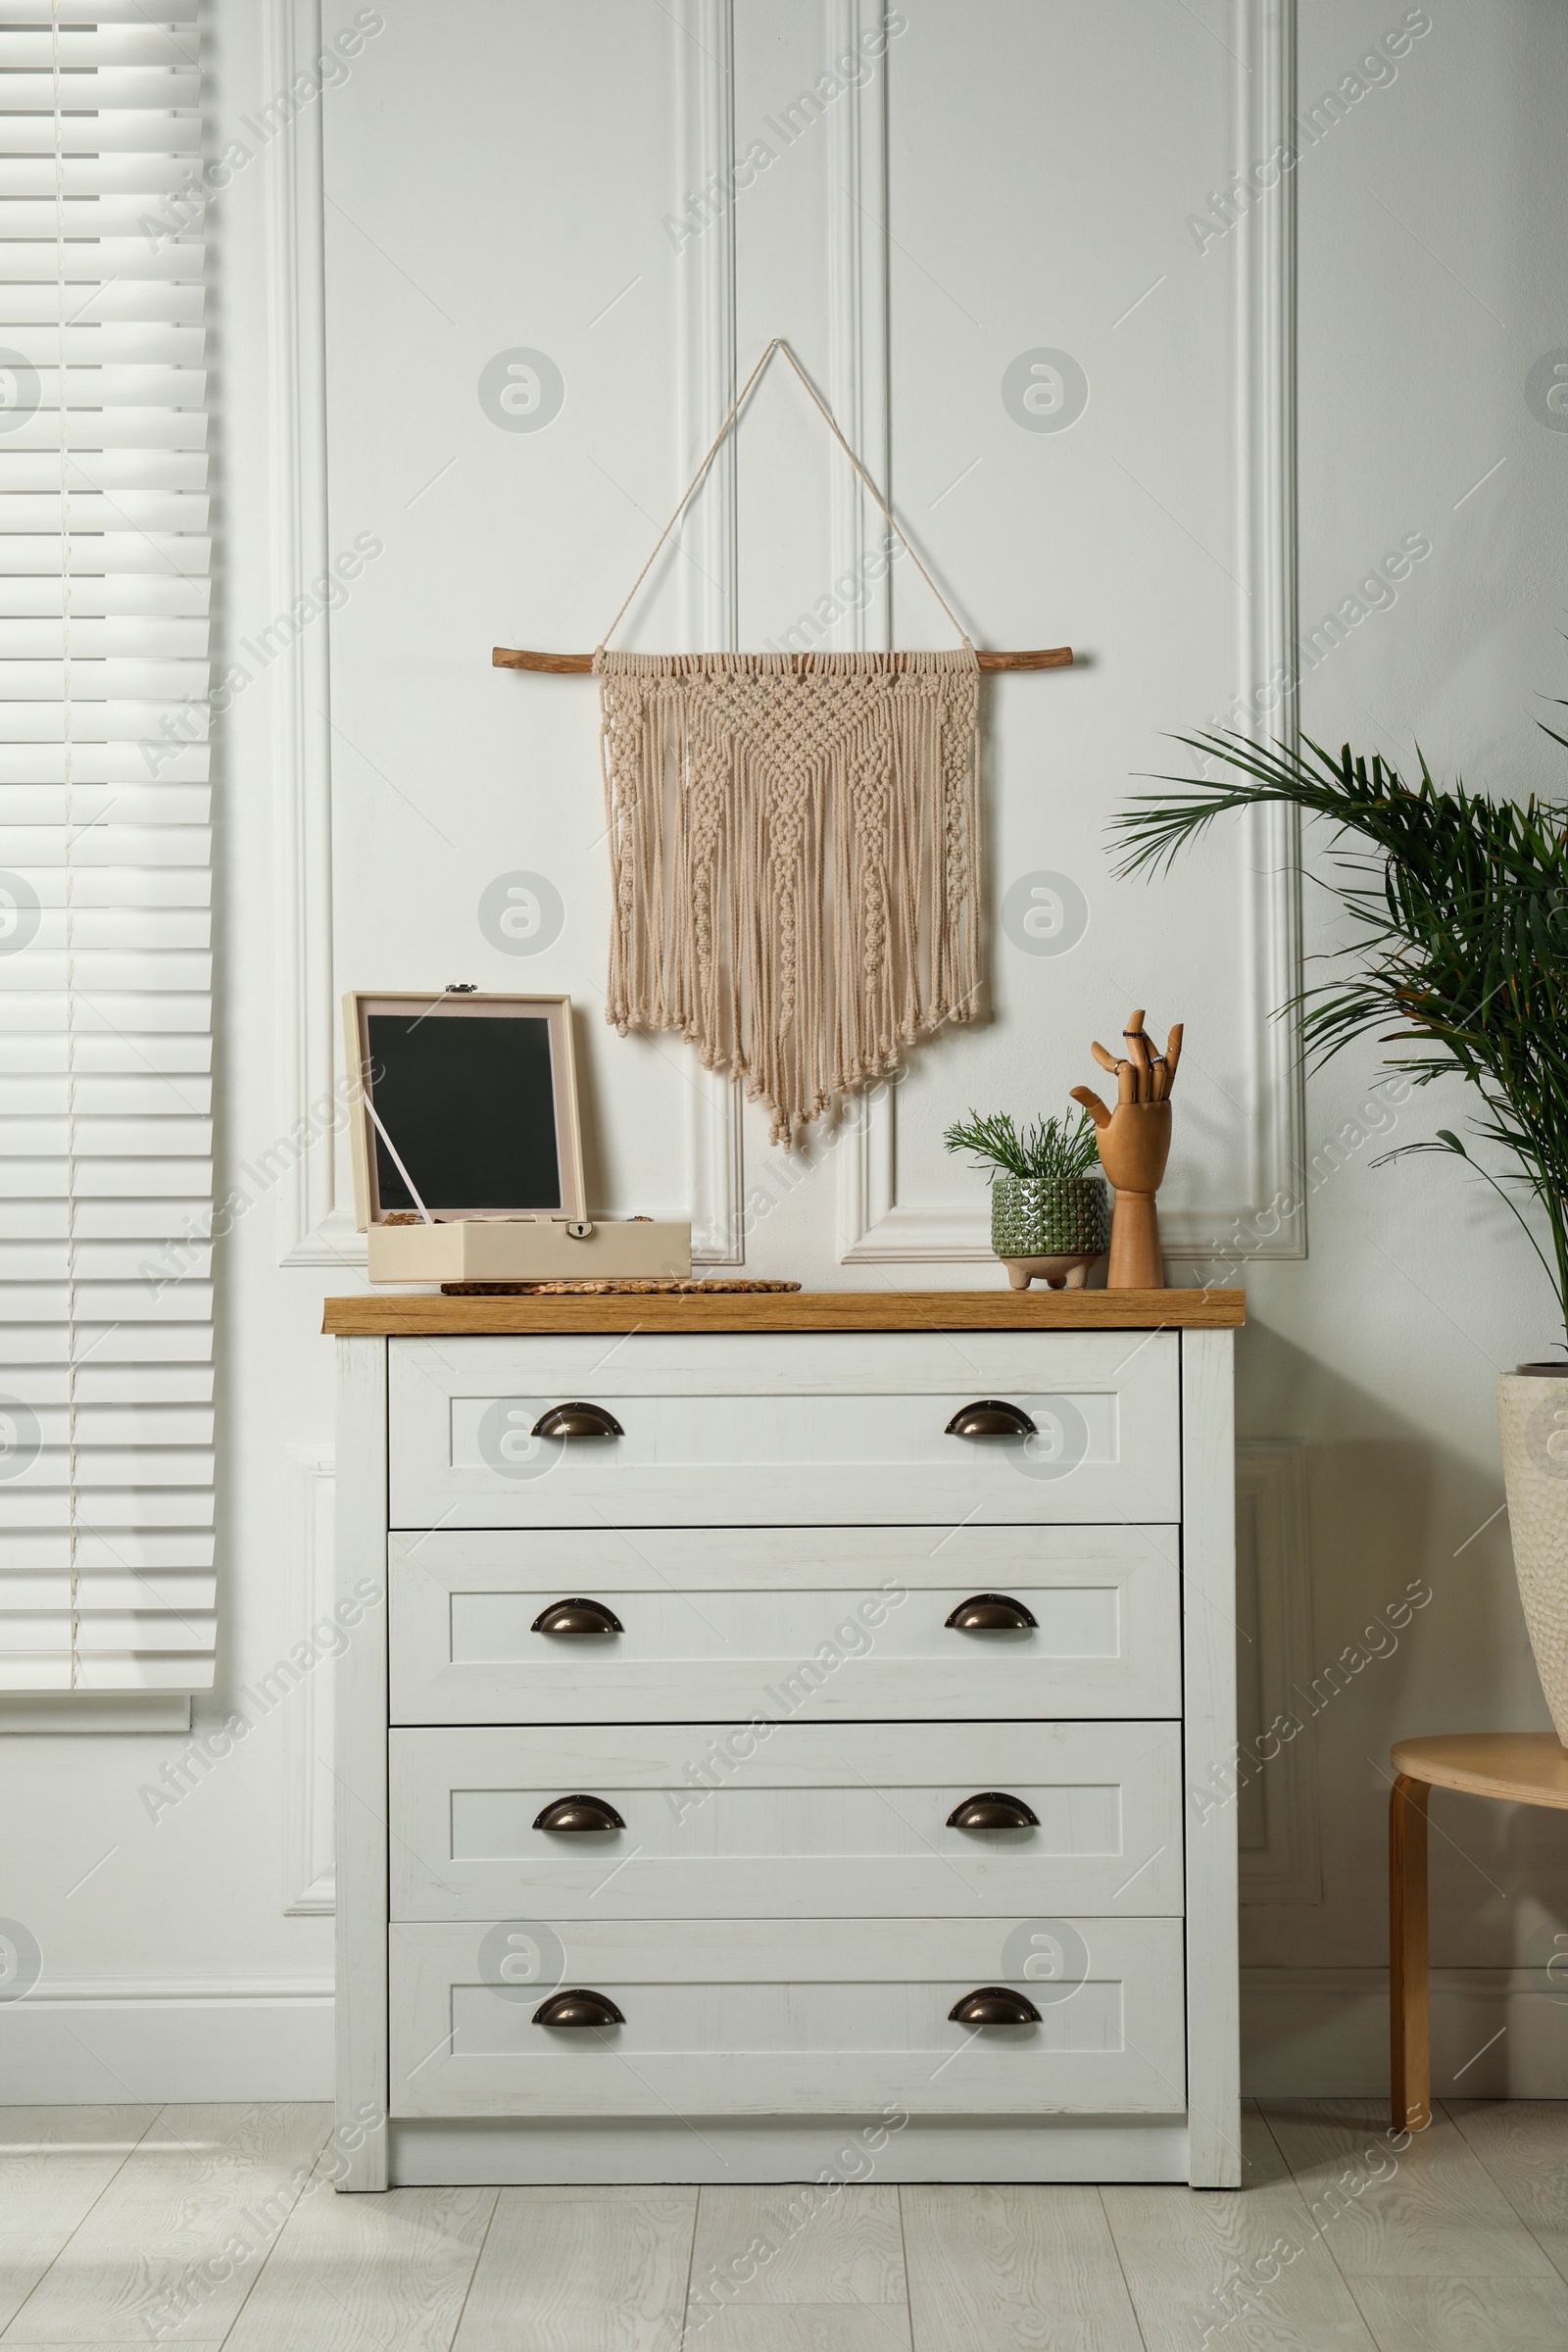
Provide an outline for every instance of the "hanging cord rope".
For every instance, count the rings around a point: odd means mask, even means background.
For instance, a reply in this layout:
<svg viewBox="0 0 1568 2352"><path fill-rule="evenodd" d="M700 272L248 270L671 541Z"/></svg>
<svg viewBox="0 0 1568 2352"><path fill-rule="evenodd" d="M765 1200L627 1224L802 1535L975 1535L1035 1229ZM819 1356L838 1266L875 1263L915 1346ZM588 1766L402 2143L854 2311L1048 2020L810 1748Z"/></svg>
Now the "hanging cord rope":
<svg viewBox="0 0 1568 2352"><path fill-rule="evenodd" d="M836 1099L889 1074L919 1036L975 1017L980 984L978 659L967 635L787 344L775 337L751 371L610 628L612 636L708 472L770 357L781 349L853 468L962 640L951 651L812 654L797 662L788 652L658 655L595 649L613 902L606 1014L620 1031L672 1029L694 1043L706 1067L731 1073L769 1110L771 1140L786 1147Z"/></svg>
<svg viewBox="0 0 1568 2352"><path fill-rule="evenodd" d="M669 535L699 488L751 391L775 352L782 352L858 477L967 648L971 647L967 633L936 584L788 343L780 336L770 339L733 403L696 471L596 650L596 663L637 593Z"/></svg>

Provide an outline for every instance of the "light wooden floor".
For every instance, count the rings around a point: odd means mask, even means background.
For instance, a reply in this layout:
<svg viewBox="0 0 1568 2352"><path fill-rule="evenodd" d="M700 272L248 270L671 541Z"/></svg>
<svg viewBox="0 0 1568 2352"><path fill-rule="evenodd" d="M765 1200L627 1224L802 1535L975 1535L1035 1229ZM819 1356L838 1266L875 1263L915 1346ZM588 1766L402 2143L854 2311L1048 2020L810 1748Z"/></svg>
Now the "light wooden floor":
<svg viewBox="0 0 1568 2352"><path fill-rule="evenodd" d="M0 2109L0 2345L113 2351L159 2342L251 2352L1548 2352L1568 2347L1568 2104L1446 2102L1429 2131L1396 2158L1373 2102L1274 2104L1247 2115L1249 2186L1235 2194L1167 2187L1032 2188L849 2186L807 2207L794 2189L402 2190L380 2197L335 2195L321 2161L330 2120L325 2108Z"/></svg>

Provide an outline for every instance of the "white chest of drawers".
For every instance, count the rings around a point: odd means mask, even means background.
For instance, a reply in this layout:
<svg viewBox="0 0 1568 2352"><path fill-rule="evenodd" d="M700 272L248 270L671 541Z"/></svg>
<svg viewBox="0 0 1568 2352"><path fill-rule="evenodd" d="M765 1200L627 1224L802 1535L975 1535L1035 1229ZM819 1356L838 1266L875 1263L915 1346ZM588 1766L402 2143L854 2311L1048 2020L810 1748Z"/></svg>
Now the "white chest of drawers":
<svg viewBox="0 0 1568 2352"><path fill-rule="evenodd" d="M1239 1293L710 1296L329 1301L326 1328L339 1334L338 1576L345 1596L379 1592L338 1664L338 2104L350 2188L417 2182L798 2180L862 2161L887 2180L1239 2180L1235 1811L1182 1798L1234 1757L1232 1338ZM571 1403L578 1434L551 1435L550 1415Z"/></svg>

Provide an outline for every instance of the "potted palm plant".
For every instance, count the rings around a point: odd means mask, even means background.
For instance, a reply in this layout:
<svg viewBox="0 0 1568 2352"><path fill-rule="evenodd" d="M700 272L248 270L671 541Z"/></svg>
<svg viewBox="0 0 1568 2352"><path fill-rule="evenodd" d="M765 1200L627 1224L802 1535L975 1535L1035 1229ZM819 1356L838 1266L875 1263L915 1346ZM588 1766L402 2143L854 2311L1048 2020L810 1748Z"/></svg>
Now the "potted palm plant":
<svg viewBox="0 0 1568 2352"><path fill-rule="evenodd" d="M1335 978L1296 999L1306 1057L1319 1065L1355 1039L1373 1034L1389 1049L1386 1062L1420 1086L1455 1074L1473 1091L1469 1142L1448 1128L1402 1151L1443 1152L1465 1162L1496 1190L1518 1219L1554 1297L1560 1333L1568 1331L1568 803L1494 801L1458 785L1438 786L1418 754L1419 780L1407 782L1385 760L1331 754L1316 745L1258 747L1238 736L1205 734L1178 739L1227 772L1215 779L1164 778L1112 821L1126 848L1122 870L1157 869L1222 813L1280 803L1334 826L1335 892L1356 928ZM1559 1740L1568 1738L1568 1359L1524 1364L1499 1380L1499 1420L1509 1519L1527 1628ZM1495 1173L1471 1152L1476 1143L1502 1162Z"/></svg>
<svg viewBox="0 0 1568 2352"><path fill-rule="evenodd" d="M944 1140L949 1151L963 1151L991 1174L993 1250L1006 1263L1012 1287L1024 1289L1037 1274L1052 1287L1083 1287L1089 1268L1109 1248L1109 1202L1105 1185L1094 1169L1098 1154L1096 1129L1089 1115L1039 1118L1020 1130L1009 1113L981 1115L971 1110L967 1118L948 1128Z"/></svg>

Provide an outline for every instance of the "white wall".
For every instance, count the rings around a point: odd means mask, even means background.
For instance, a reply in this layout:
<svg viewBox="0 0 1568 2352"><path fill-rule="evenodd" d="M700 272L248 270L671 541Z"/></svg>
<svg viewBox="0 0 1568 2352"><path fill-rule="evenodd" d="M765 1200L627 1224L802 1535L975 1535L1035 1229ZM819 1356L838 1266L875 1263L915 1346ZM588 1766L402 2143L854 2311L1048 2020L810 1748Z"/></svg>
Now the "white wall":
<svg viewBox="0 0 1568 2352"><path fill-rule="evenodd" d="M39 1990L6 2013L5 2098L17 2100L319 2095L329 2079L331 1918L287 1915L304 1883L289 1810L318 1673L292 1702L263 1711L248 1738L170 1806L160 1777L187 1745L172 1735L18 1737L7 1740L5 1912L28 1925L43 1950ZM310 1617L299 1591L311 1458L332 1443L330 1348L317 1337L322 1281L277 1266L275 1196L251 1182L257 1204L236 1219L218 1283L220 1648L217 1690L194 1704L197 1730L214 1730L303 1634ZM285 602L273 578L269 470L269 203L280 151L237 130L276 91L278 68L262 43L274 12L224 2L203 22L203 53L215 122L209 154L238 135L258 151L209 210L209 370L214 420L215 663L224 663ZM277 669L263 671L214 728L217 1184L221 1197L279 1133L275 1076L279 881L274 869L274 760L278 715Z"/></svg>
<svg viewBox="0 0 1568 2352"><path fill-rule="evenodd" d="M1438 8L1393 82L1371 90L1303 162L1299 174L1300 609L1310 627L1409 533L1427 537L1433 552L1305 680L1301 715L1308 735L1407 760L1417 739L1438 771L1505 793L1564 789L1566 757L1536 728L1568 682L1563 644L1568 442L1526 406L1525 379L1540 355L1568 342L1553 236L1565 196L1562 144L1550 127L1568 86L1564 22L1545 0ZM1295 2088L1345 2079L1348 2046L1370 2082L1383 2060L1380 1969L1385 1956L1385 1777L1390 1740L1434 1730L1547 1728L1514 1587L1496 1448L1494 1379L1558 1339L1551 1302L1521 1236L1490 1191L1431 1159L1371 1168L1378 1152L1456 1121L1461 1092L1443 1088L1398 1106L1396 1131L1360 1149L1309 1197L1310 1258L1253 1271L1239 1401L1244 1431L1298 1436L1306 1447L1315 1664L1326 1664L1413 1577L1434 1592L1391 1658L1367 1667L1314 1724L1323 1900L1250 1910L1244 1950L1268 1976L1254 1980L1255 2080ZM1568 2090L1558 2020L1543 1971L1568 1925L1568 1827L1555 1816L1439 1797L1433 1804L1432 1893L1440 2058L1459 2068L1506 2022L1509 2032L1463 2075L1460 2089ZM1302 13L1300 95L1315 100L1400 13L1331 0ZM1307 1097L1307 1150L1315 1154L1364 1103L1375 1055L1367 1049L1312 1082ZM1325 900L1307 882L1308 948L1328 945Z"/></svg>
<svg viewBox="0 0 1568 2352"><path fill-rule="evenodd" d="M242 1176L330 1080L335 989L449 982L569 989L581 1006L592 1183L601 1208L693 1210L710 1233L743 1232L747 1269L826 1286L988 1284L981 1186L940 1151L941 1127L971 1103L1054 1108L1133 1003L1188 1024L1168 1223L1183 1250L1256 1244L1238 1396L1250 1456L1259 1519L1254 1692L1318 1673L1413 1578L1434 1593L1390 1656L1359 1671L1246 1798L1251 2075L1276 2089L1379 2086L1385 1767L1390 1738L1424 1729L1544 1725L1510 1576L1491 1396L1495 1372L1550 1341L1549 1305L1498 1213L1430 1160L1372 1170L1372 1141L1309 1195L1310 1256L1266 1215L1299 1139L1315 1154L1366 1099L1370 1051L1309 1084L1302 1126L1266 1010L1289 954L1295 897L1267 838L1220 838L1157 885L1115 881L1102 827L1136 773L1176 763L1167 743L1268 676L1289 604L1290 480L1277 459L1292 314L1278 195L1202 251L1189 223L1240 158L1265 156L1274 68L1261 8L910 0L878 73L788 146L763 125L877 18L867 0L687 0L680 9L387 0L347 79L237 175L213 211L215 385L225 657L257 672L217 725L222 1045L220 1183L257 1191L220 1264L223 1626L214 1725L300 1637L332 1418L320 1297L364 1283L327 1148L269 1190ZM859 438L978 643L1077 645L1083 666L987 690L990 906L1034 873L1067 874L1089 917L1070 953L1035 956L998 919L988 1023L916 1054L897 1105L789 1167L668 1040L617 1041L598 1016L607 906L592 686L491 671L492 642L586 649L606 625L724 408L730 339L744 368L772 332L787 334ZM1517 788L1560 773L1532 721L1560 679L1565 440L1526 408L1526 370L1568 332L1553 311L1564 32L1545 0L1493 0L1432 23L1299 165L1299 608L1313 624L1409 534L1432 549L1304 682L1307 728ZM139 1795L183 1744L161 1735L16 1739L5 1909L39 1937L45 1985L9 2015L18 2097L318 2093L324 2083L331 1921L284 1905L318 1903L326 1681L315 1674L156 1823ZM760 644L807 612L857 557L863 520L799 390L778 369L619 642ZM1434 1957L1444 2065L1510 2029L1460 2086L1564 2089L1541 1975L1564 1917L1561 1824L1437 1800ZM306 0L216 0L208 31L220 142L277 89ZM367 532L378 543L332 622L329 728L322 626L264 664L255 649L303 577ZM1090 400L1067 431L1024 430L1002 401L1008 362L1043 346L1078 359ZM720 224L674 240L662 224L729 135L785 149ZM1319 0L1303 27L1299 94L1313 101L1405 13ZM504 431L479 402L486 363L517 347L550 355L565 397L543 430ZM542 954L507 956L480 927L482 891L517 870L548 877L565 920ZM313 374L312 137L325 127L325 392ZM898 641L946 643L942 616L905 564L893 575ZM1397 1143L1456 1115L1434 1096L1397 1106ZM1324 945L1322 895L1306 882L1307 945Z"/></svg>

